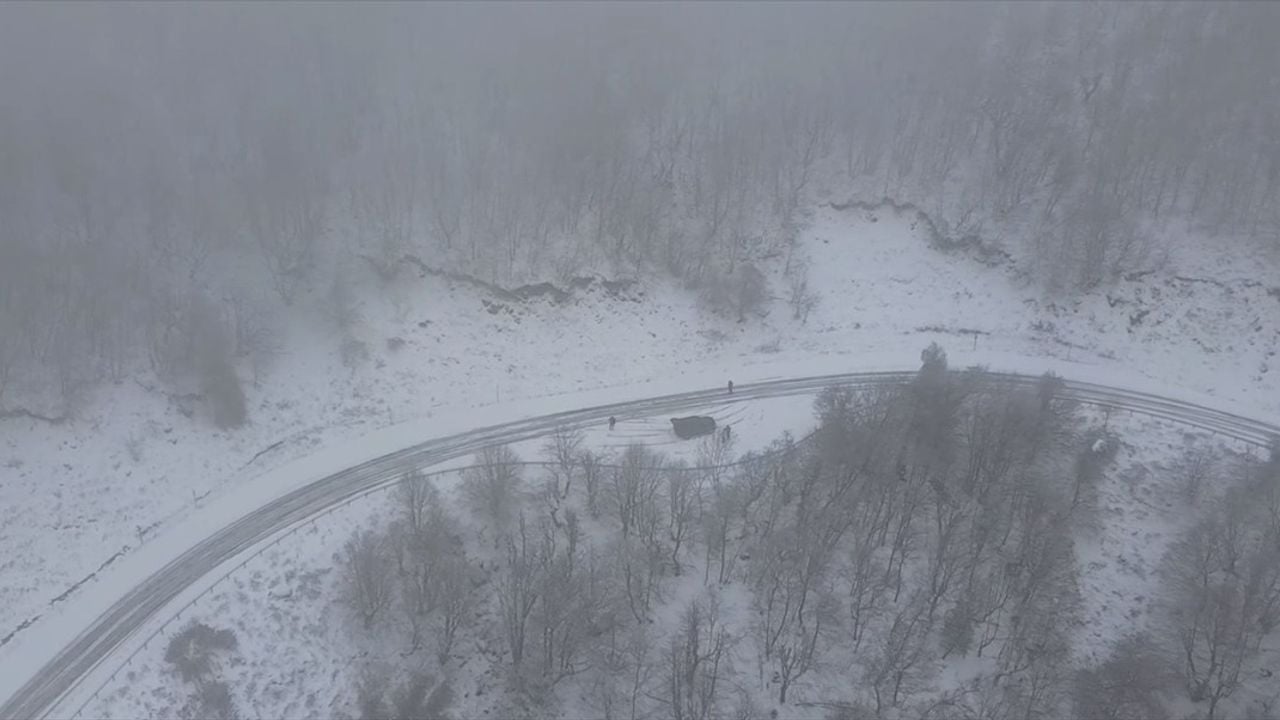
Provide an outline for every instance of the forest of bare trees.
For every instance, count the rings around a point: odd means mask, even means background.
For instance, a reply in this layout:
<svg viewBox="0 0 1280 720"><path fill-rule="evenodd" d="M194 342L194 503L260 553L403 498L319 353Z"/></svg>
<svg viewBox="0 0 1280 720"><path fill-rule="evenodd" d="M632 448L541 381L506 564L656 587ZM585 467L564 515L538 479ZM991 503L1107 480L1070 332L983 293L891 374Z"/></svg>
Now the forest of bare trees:
<svg viewBox="0 0 1280 720"><path fill-rule="evenodd" d="M816 432L799 440L784 436L761 451L738 455L718 434L705 440L698 460L688 466L636 445L603 460L580 449L581 438L565 428L548 441L542 458L523 460L507 449L482 453L452 499L417 474L403 480L378 558L349 550L341 565L353 625L366 631L372 621L403 629L405 657L433 648L427 671L447 684L476 650L497 669L507 713L551 717L567 708L606 718L765 717L767 707L825 707L837 718L1003 718L1224 716L1220 708L1247 681L1263 644L1280 626L1280 461L1195 465L1215 481L1160 565L1158 609L1128 636L1111 638L1095 660L1081 656L1083 563L1076 557L1076 538L1095 529L1100 508L1086 499L1114 461L1115 438L1058 395L1059 380L1047 374L1037 388L948 368L945 353L933 345L912 385L895 389L825 391L815 402ZM599 474L594 510L583 475ZM376 593L366 590L372 569L384 585ZM367 530L351 539L356 550L370 542Z"/></svg>
<svg viewBox="0 0 1280 720"><path fill-rule="evenodd" d="M243 412L227 385L229 362L271 357L270 324L282 308L332 287L335 274L371 271L386 281L425 264L505 284L582 273L673 273L740 316L758 278L760 259L787 243L817 193L912 202L928 211L947 235L995 235L1044 281L1064 291L1090 287L1160 255L1163 221L1188 219L1207 237L1247 236L1280 243L1280 42L1280 8L1271 3L832 4L783 7L715 4L703 6L637 5L5 5L0 17L0 403L38 387L52 408L67 408L90 384L147 366L204 394L227 395L222 421L232 425ZM793 278L796 318L808 312L803 277Z"/></svg>

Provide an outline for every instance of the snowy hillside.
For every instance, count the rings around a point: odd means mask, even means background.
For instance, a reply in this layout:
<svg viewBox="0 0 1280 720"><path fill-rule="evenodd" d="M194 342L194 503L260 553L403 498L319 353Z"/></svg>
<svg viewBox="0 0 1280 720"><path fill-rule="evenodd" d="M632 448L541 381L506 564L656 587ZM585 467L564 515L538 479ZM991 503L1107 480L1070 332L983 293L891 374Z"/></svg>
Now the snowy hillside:
<svg viewBox="0 0 1280 720"><path fill-rule="evenodd" d="M1280 413L1277 373L1269 371L1280 335L1280 291L1228 270L1168 267L1066 303L1047 300L1004 265L989 266L963 252L932 249L914 217L891 211L816 210L790 262L806 261L818 304L802 324L786 302L785 257L766 261L773 298L766 315L741 322L703 313L694 294L653 280L607 286L600 280L569 289L566 298L509 299L460 281L404 277L397 304L375 300L373 276L359 291L358 349L344 362L338 339L323 318L299 309L280 341L281 352L249 391L251 424L235 432L212 432L199 411L189 417L146 376L101 388L78 420L59 426L19 418L0 424L3 453L3 541L12 551L0 565L4 637L27 620L53 611L66 593L91 592L93 580L76 585L173 524L194 504L320 447L449 407L462 408L591 388L658 380L683 371L721 372L727 380L744 364L816 355L843 355L850 370L887 349L917 348L937 339L957 358L1009 354L1119 369L1251 407L1260 417Z"/></svg>

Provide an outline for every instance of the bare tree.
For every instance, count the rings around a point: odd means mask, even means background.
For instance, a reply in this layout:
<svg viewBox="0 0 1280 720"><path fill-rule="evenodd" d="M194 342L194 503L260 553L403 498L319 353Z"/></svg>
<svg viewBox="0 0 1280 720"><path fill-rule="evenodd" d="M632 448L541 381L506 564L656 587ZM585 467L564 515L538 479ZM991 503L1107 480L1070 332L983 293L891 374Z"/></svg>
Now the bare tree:
<svg viewBox="0 0 1280 720"><path fill-rule="evenodd" d="M610 631L610 642L602 647L593 689L603 717L621 720L640 720L652 716L650 698L661 697L659 685L660 680L658 663L660 659L652 633L651 625L637 624L622 632L616 627Z"/></svg>
<svg viewBox="0 0 1280 720"><path fill-rule="evenodd" d="M567 678L584 673L590 666L590 645L593 639L614 623L611 613L613 589L608 580L606 570L592 553L586 550L576 514L570 510L562 527L543 521L537 600L531 619L533 632L538 639L538 668L543 687L550 688Z"/></svg>
<svg viewBox="0 0 1280 720"><path fill-rule="evenodd" d="M617 467L612 470L608 490L610 503L615 516L620 524L622 536L626 538L645 531L646 525L658 515L657 504L663 476L662 467L665 461L660 455L637 443L626 448Z"/></svg>
<svg viewBox="0 0 1280 720"><path fill-rule="evenodd" d="M937 343L933 343L921 353L922 365L910 387L912 402L912 428L915 448L922 460L922 472L927 475L951 462L955 451L958 414L964 399L965 388L954 381L948 367L946 352Z"/></svg>
<svg viewBox="0 0 1280 720"><path fill-rule="evenodd" d="M451 653L458 631L468 619L467 605L471 592L466 552L461 542L462 529L446 507L438 491L428 478L412 470L397 487L397 496L403 515L402 521L392 526L393 533L397 533L398 565L405 611L412 631L411 652L420 646L422 632L430 615L438 612L437 655L442 665Z"/></svg>
<svg viewBox="0 0 1280 720"><path fill-rule="evenodd" d="M612 547L612 555L617 581L632 615L636 622L650 623L653 606L660 598L660 583L663 577L664 564L668 557L663 548L656 541L660 538L656 533L647 533L639 536L619 537Z"/></svg>
<svg viewBox="0 0 1280 720"><path fill-rule="evenodd" d="M768 282L764 275L754 264L744 263L735 270L734 306L739 322L744 322L747 313L760 313L770 298Z"/></svg>
<svg viewBox="0 0 1280 720"><path fill-rule="evenodd" d="M252 371L255 385L259 384L272 365L282 352L282 344L270 321L266 310L257 303L251 303L242 298L233 298L229 309L234 337L235 355L240 358L248 358Z"/></svg>
<svg viewBox="0 0 1280 720"><path fill-rule="evenodd" d="M590 516L595 520L599 517L602 503L600 486L604 471L602 467L604 460L601 456L590 450L583 450L577 455L576 462L581 471L583 482L587 496L587 509Z"/></svg>
<svg viewBox="0 0 1280 720"><path fill-rule="evenodd" d="M242 191L249 210L249 228L261 251L265 266L282 300L287 304L292 302L314 265L319 245L327 230L325 223L328 188L327 169L320 166L321 157L304 144L316 139L314 119L306 127L286 126L279 118L263 119L256 131L256 167L244 169Z"/></svg>
<svg viewBox="0 0 1280 720"><path fill-rule="evenodd" d="M523 513L518 518L518 531L506 538L506 552L497 590L504 633L513 666L519 668L525 660L528 621L538 602L540 585L539 571L542 560L538 554L543 551L535 538L530 538Z"/></svg>
<svg viewBox="0 0 1280 720"><path fill-rule="evenodd" d="M1180 488L1183 499L1189 504L1193 504L1200 500L1204 487L1204 483L1212 476L1218 459L1212 450L1198 446L1193 446L1188 448L1181 459L1180 468L1181 473Z"/></svg>
<svg viewBox="0 0 1280 720"><path fill-rule="evenodd" d="M356 293L351 281L352 271L342 263L334 274L325 299L324 311L341 338L351 338L363 319Z"/></svg>
<svg viewBox="0 0 1280 720"><path fill-rule="evenodd" d="M967 655L972 646L974 638L974 631L972 614L965 602L959 602L944 614L941 639L942 660L955 651L962 656Z"/></svg>
<svg viewBox="0 0 1280 720"><path fill-rule="evenodd" d="M787 301L792 310L793 319L798 320L803 324L807 323L809 316L819 303L821 298L812 289L809 284L809 269L807 263L797 263L791 269L787 276L788 286L788 294Z"/></svg>
<svg viewBox="0 0 1280 720"><path fill-rule="evenodd" d="M757 527L774 527L755 544L751 553L753 586L762 661L775 666L779 685L779 703L785 703L791 684L815 666L824 629L830 629L835 616L834 601L828 589L827 573L833 557L850 525L848 512L833 502L840 496L831 494L823 501L818 487L836 478L823 473L821 463L810 463L802 467L794 513L783 522L756 523ZM782 462L769 475L770 480L786 486L785 475L796 470Z"/></svg>
<svg viewBox="0 0 1280 720"><path fill-rule="evenodd" d="M847 598L846 639L850 651L858 652L869 628L884 606L887 587L883 581L884 575L883 568L875 560L875 546L868 542L857 542L844 569L843 578L848 590Z"/></svg>
<svg viewBox="0 0 1280 720"><path fill-rule="evenodd" d="M464 471L463 480L464 493L471 510L486 521L494 533L495 547L501 537L509 531L520 505L521 479L518 455L507 446L492 446L482 450L475 456L475 465Z"/></svg>
<svg viewBox="0 0 1280 720"><path fill-rule="evenodd" d="M1257 650L1261 637L1274 626L1274 610L1280 602L1280 564L1272 545L1267 545L1268 530L1258 506L1244 488L1232 488L1210 516L1195 526L1172 546L1163 564L1170 586L1168 616L1182 656L1181 673L1192 702L1208 702L1208 717L1214 717L1220 702L1230 697L1240 687L1245 663Z"/></svg>
<svg viewBox="0 0 1280 720"><path fill-rule="evenodd" d="M885 709L898 706L904 694L914 691L924 677L930 660L927 638L930 629L928 619L928 602L922 595L913 595L895 614L893 619L879 641L877 652L867 665L863 678L872 693L877 715L882 714Z"/></svg>
<svg viewBox="0 0 1280 720"><path fill-rule="evenodd" d="M934 485L930 505L931 531L927 541L929 615L931 620L942 602L951 590L955 579L963 573L965 559L962 546L967 539L964 534L969 526L968 520L972 510L967 503L939 482Z"/></svg>
<svg viewBox="0 0 1280 720"><path fill-rule="evenodd" d="M1037 672L1047 659L1065 657L1070 649L1070 627L1079 614L1079 596L1077 586L1078 565L1064 511L1046 502L1042 505L1034 503L1027 504L1019 536L1004 572L1009 584L1009 626L998 656L1001 676L1014 674L1029 669Z"/></svg>
<svg viewBox="0 0 1280 720"><path fill-rule="evenodd" d="M551 464L551 472L556 496L561 500L567 499L572 485L583 442L582 431L565 426L558 426L544 445L543 452Z"/></svg>
<svg viewBox="0 0 1280 720"><path fill-rule="evenodd" d="M17 6L4 14L1 65L68 68L40 84L7 77L0 93L23 111L5 117L0 212L6 219L3 287L31 300L0 304L25 358L8 382L48 382L51 359L84 362L60 371L85 383L125 373L136 342L158 319L138 310L161 285L197 285L226 295L259 266L285 303L298 299L339 239L350 237L387 280L412 252L449 271L513 276L606 260L631 268L665 266L681 278L722 286L723 308L745 318L734 285L744 262L784 249L789 228L829 162L840 160L857 189L909 197L938 197L934 229L976 248L981 227L1027 226L1027 253L1061 286L1089 286L1144 262L1149 224L1179 217L1212 233L1272 238L1277 228L1280 155L1274 130L1277 102L1271 88L1276 14L1268 3L1226 6L1029 5L880 13L852 5L731 12L711 21L689 8L671 23L654 8L624 18L573 8L599 42L567 45L552 28L565 22L560 10L533 16L513 5L454 14L434 6L361 13L329 5L298 13L264 12L245 24L237 11L205 8L194 22L179 22L171 11L138 8L111 18ZM503 42L471 47L455 39L497 27L537 28L522 35L525 63L505 62ZM93 43L78 35L88 16L100 30ZM261 263L237 262L254 248Z"/></svg>
<svg viewBox="0 0 1280 720"><path fill-rule="evenodd" d="M714 483L710 486L708 504L701 521L701 537L705 548L704 571L704 582L710 583L712 568L716 567L716 580L720 585L728 582L733 573L738 554L737 543L740 520L744 506L743 492L738 484L728 480Z"/></svg>
<svg viewBox="0 0 1280 720"><path fill-rule="evenodd" d="M431 481L418 469L408 471L396 487L395 496L403 515L403 520L410 535L417 536L424 532L427 526L429 516L434 509L438 508L441 501L438 490Z"/></svg>
<svg viewBox="0 0 1280 720"><path fill-rule="evenodd" d="M361 619L365 630L371 629L381 612L389 606L394 595L394 566L386 537L371 530L360 531L345 544L341 558L345 598Z"/></svg>
<svg viewBox="0 0 1280 720"><path fill-rule="evenodd" d="M355 681L355 688L357 711L356 717L360 720L445 720L449 715L448 710L453 701L453 691L448 682L438 680L431 675L420 671L410 672L399 681L395 682L397 671L384 663L370 663L362 666Z"/></svg>
<svg viewBox="0 0 1280 720"><path fill-rule="evenodd" d="M667 497L669 502L667 537L671 547L670 560L676 576L682 573L680 558L681 549L692 533L702 507L701 487L698 477L680 464L674 464L665 470L667 482Z"/></svg>
<svg viewBox="0 0 1280 720"><path fill-rule="evenodd" d="M788 637L780 638L776 646L776 662L779 691L778 704L786 704L788 692L796 680L817 667L820 659L819 646L825 632L829 631L836 614L834 596L826 592L819 592L807 613L803 616L797 615L797 622L787 629Z"/></svg>
<svg viewBox="0 0 1280 720"><path fill-rule="evenodd" d="M443 561L434 580L436 587L436 604L438 608L439 616L436 650L438 662L442 665L446 664L453 650L458 633L468 622L472 613L472 587L468 559L464 553L456 551Z"/></svg>
<svg viewBox="0 0 1280 720"><path fill-rule="evenodd" d="M696 463L703 473L704 485L714 485L720 482L729 471L728 467L734 459L735 440L731 433L716 432L706 436L701 440L697 448Z"/></svg>
<svg viewBox="0 0 1280 720"><path fill-rule="evenodd" d="M364 256L383 283L389 283L396 276L402 260L411 249L418 221L418 204L422 196L424 164L422 138L411 125L415 122L411 111L402 104L388 110L386 119L376 118L368 132L367 160L358 164L350 184L351 210L368 254Z"/></svg>
<svg viewBox="0 0 1280 720"><path fill-rule="evenodd" d="M669 664L667 678L670 717L680 720L704 720L713 716L720 687L726 667L730 638L719 617L719 604L717 596L712 595L706 599L690 601L682 614L679 627L672 637L668 652Z"/></svg>

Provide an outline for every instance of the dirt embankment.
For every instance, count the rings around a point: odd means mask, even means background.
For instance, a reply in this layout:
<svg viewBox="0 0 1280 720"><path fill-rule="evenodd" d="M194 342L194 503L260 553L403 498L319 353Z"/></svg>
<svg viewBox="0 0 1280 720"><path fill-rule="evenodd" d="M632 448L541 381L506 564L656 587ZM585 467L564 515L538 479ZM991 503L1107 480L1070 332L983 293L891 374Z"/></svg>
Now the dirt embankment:
<svg viewBox="0 0 1280 720"><path fill-rule="evenodd" d="M844 203L829 202L829 207L838 211L857 210L874 213L890 210L897 214L911 217L925 229L930 244L941 251L962 251L970 254L982 263L993 267L1013 264L1013 258L1006 252L984 241L976 234L970 233L954 236L944 233L937 222L928 213L912 202L900 202L888 197L884 197L874 202L852 199ZM873 214L870 221L877 221Z"/></svg>

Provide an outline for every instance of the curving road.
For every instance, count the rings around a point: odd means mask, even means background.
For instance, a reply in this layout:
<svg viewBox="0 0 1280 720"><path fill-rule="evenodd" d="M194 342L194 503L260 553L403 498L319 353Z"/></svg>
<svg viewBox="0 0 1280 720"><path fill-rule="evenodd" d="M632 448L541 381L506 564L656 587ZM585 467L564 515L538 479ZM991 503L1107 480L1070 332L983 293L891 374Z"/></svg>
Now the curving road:
<svg viewBox="0 0 1280 720"><path fill-rule="evenodd" d="M221 564L289 526L376 487L394 482L409 468L433 465L470 454L490 444L515 442L545 435L560 425L579 426L600 422L610 416L644 416L690 409L714 403L813 393L832 384L860 387L903 384L916 375L914 371L841 374L771 381L739 386L730 399L722 389L685 393L564 412L493 426L425 442L336 473L257 508L213 534L130 590L74 639L0 707L0 719L47 718L90 672L109 659L114 650L141 630L182 591ZM1250 443L1264 446L1280 435L1280 426L1218 410L1135 391L1067 380L1060 395L1083 403L1117 408L1193 426ZM1030 386L1038 381L1037 377L989 372L990 379Z"/></svg>

